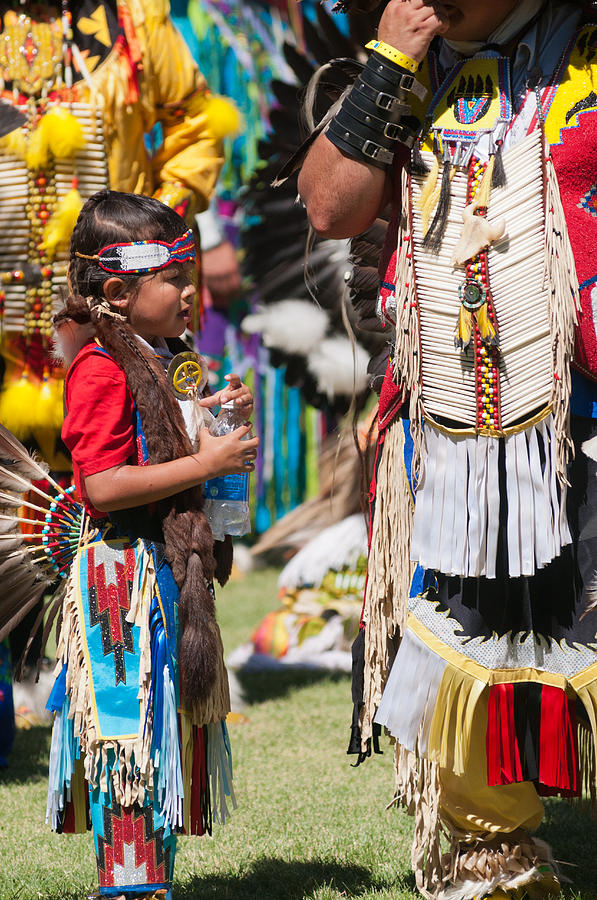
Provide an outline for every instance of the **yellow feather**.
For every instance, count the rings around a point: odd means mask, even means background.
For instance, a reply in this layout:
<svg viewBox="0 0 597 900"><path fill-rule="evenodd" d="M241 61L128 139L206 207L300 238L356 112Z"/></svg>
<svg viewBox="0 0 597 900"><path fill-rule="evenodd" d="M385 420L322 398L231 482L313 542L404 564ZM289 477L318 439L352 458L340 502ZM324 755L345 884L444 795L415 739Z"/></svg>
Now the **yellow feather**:
<svg viewBox="0 0 597 900"><path fill-rule="evenodd" d="M30 135L27 143L26 156L26 164L29 169L36 170L46 166L50 157L50 151L45 130L42 128L40 124Z"/></svg>
<svg viewBox="0 0 597 900"><path fill-rule="evenodd" d="M425 206L430 196L433 192L436 186L439 172L439 159L437 155L434 155L433 163L421 190L417 203L418 208L422 210Z"/></svg>
<svg viewBox="0 0 597 900"><path fill-rule="evenodd" d="M497 347L498 341L497 333L489 317L488 312L487 303L483 303L476 313L476 319L480 336L483 342Z"/></svg>
<svg viewBox="0 0 597 900"><path fill-rule="evenodd" d="M7 155L13 155L20 159L24 160L27 152L27 146L24 134L21 128L17 128L0 139L0 151Z"/></svg>
<svg viewBox="0 0 597 900"><path fill-rule="evenodd" d="M25 370L18 379L8 384L0 395L0 422L20 440L30 437L35 424L36 415L39 396L39 384L32 380Z"/></svg>
<svg viewBox="0 0 597 900"><path fill-rule="evenodd" d="M58 159L65 159L73 156L84 147L86 142L84 136L82 126L72 113L62 106L52 108L42 119L40 125L43 130L49 147L53 156Z"/></svg>
<svg viewBox="0 0 597 900"><path fill-rule="evenodd" d="M214 136L219 139L238 133L242 126L242 117L236 105L229 98L218 95L213 95L208 98L206 106L206 112L210 129Z"/></svg>
<svg viewBox="0 0 597 900"><path fill-rule="evenodd" d="M45 431L56 432L60 430L63 422L63 381L52 376L45 375L39 390L35 421L35 427Z"/></svg>
<svg viewBox="0 0 597 900"><path fill-rule="evenodd" d="M456 349L463 350L467 348L471 340L472 334L472 314L461 304L457 324L454 336L454 345Z"/></svg>
<svg viewBox="0 0 597 900"><path fill-rule="evenodd" d="M495 161L495 155L492 155L485 170L482 181L474 198L479 207L488 207L490 202L491 186Z"/></svg>
<svg viewBox="0 0 597 900"><path fill-rule="evenodd" d="M47 254L49 258L53 258L58 248L64 246L70 238L83 203L80 193L76 188L72 188L58 203L44 230L42 248Z"/></svg>

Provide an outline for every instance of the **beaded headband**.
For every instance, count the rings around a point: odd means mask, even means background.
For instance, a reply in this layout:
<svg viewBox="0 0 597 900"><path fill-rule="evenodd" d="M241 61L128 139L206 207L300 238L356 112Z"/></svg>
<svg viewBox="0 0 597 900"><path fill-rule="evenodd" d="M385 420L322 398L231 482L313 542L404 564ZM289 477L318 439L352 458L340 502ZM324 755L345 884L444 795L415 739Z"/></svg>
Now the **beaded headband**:
<svg viewBox="0 0 597 900"><path fill-rule="evenodd" d="M77 257L88 259L96 259L100 267L106 272L118 274L123 273L140 274L162 269L174 262L183 262L195 259L196 249L192 231L188 229L181 237L170 243L159 241L146 241L115 243L108 245L100 250L98 254L88 255L74 251Z"/></svg>

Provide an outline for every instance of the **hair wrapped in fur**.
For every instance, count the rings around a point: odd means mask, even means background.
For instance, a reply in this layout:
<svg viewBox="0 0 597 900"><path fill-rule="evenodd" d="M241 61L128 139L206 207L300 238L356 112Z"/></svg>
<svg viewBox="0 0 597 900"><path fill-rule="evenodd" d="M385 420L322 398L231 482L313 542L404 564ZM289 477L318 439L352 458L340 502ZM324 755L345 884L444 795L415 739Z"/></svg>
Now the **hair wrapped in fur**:
<svg viewBox="0 0 597 900"><path fill-rule="evenodd" d="M69 293L64 307L55 318L56 325L69 319L79 324L92 323L99 343L123 370L139 413L146 439L150 464L157 464L192 453L181 411L161 366L145 352L128 323L102 314L92 300L104 301L103 283L111 276L101 269L96 260L76 256L75 251L91 257L109 243L134 240L161 240L170 242L183 234L187 226L177 213L152 198L102 190L84 205L72 235L69 271ZM179 609L181 634L179 654L183 705L190 707L208 696L214 684L219 641L211 582L216 575L223 584L229 575L231 559L230 542L222 547L220 565L215 563L213 535L202 510L203 498L200 488L194 488L160 501L158 508L162 520L166 554L180 590ZM139 276L123 275L133 293Z"/></svg>

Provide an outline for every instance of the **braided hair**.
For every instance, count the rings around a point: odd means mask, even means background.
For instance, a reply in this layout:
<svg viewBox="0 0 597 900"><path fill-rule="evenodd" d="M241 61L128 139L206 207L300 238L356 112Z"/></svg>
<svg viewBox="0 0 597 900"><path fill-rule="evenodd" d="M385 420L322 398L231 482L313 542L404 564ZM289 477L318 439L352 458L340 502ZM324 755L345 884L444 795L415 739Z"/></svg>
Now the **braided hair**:
<svg viewBox="0 0 597 900"><path fill-rule="evenodd" d="M193 453L180 408L170 388L162 367L145 351L128 323L120 318L102 314L99 303L105 303L104 284L111 275L103 270L93 256L110 243L135 240L157 240L171 242L186 232L187 225L177 213L153 198L113 191L101 191L92 196L83 206L71 238L68 278L69 290L64 307L53 319L56 325L69 320L82 324L90 323L99 342L124 372L143 425L150 464L157 464ZM166 555L179 588L179 617L181 628L179 652L182 703L189 709L208 698L215 684L221 647L211 584L215 574L224 582L229 574L222 565L217 572L212 533L202 510L203 498L200 488L193 488L160 501L157 505L162 524ZM122 273L127 293L135 294L140 276Z"/></svg>

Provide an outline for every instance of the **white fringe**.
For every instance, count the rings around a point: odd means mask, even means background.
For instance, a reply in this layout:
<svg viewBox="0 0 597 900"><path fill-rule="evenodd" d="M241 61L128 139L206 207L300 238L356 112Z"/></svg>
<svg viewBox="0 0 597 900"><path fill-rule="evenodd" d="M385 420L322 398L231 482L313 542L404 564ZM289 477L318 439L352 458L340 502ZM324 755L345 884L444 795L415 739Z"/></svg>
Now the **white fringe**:
<svg viewBox="0 0 597 900"><path fill-rule="evenodd" d="M183 827L183 807L184 791L180 750L176 699L174 686L170 676L168 666L165 664L163 676L164 680L163 695L163 732L161 737L160 746L156 751L154 766L158 770L157 789L162 814L173 830Z"/></svg>
<svg viewBox="0 0 597 900"><path fill-rule="evenodd" d="M67 697L61 710L56 711L53 725L49 764L49 779L46 814L46 821L54 831L58 829L59 821L59 814L64 810L64 789L66 785L66 798L70 800L71 784L74 768L73 746L69 736L69 705Z"/></svg>
<svg viewBox="0 0 597 900"><path fill-rule="evenodd" d="M212 810L213 818L223 826L231 815L229 807L229 802L233 810L237 808L237 804L233 787L232 761L226 726L224 721L207 725L207 771L210 784Z"/></svg>
<svg viewBox="0 0 597 900"><path fill-rule="evenodd" d="M406 749L424 756L427 751L430 728L440 686L447 663L438 654L434 653L408 628L404 634L402 641L392 668L374 721L387 728L391 735Z"/></svg>
<svg viewBox="0 0 597 900"><path fill-rule="evenodd" d="M448 434L428 424L425 428L426 448L425 473L417 492L410 559L427 569L434 569L453 576L495 578L500 505L498 459L499 455L498 438ZM508 567L510 577L529 576L552 561L571 540L565 512L566 488L560 485L558 494L558 464L553 416L549 416L537 425L504 438L508 511ZM538 440L539 433L542 438L545 457L542 469Z"/></svg>

